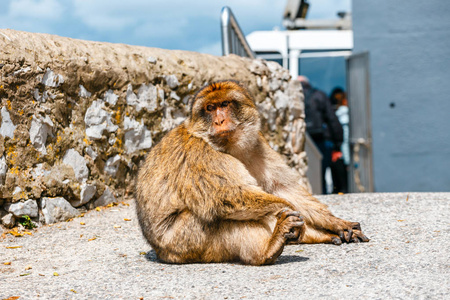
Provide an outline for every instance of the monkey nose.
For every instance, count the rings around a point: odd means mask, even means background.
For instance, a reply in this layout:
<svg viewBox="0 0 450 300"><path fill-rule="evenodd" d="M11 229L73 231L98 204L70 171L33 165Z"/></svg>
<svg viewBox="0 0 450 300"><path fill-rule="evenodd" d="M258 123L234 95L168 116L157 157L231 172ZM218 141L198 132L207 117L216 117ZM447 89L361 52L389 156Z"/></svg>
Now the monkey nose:
<svg viewBox="0 0 450 300"><path fill-rule="evenodd" d="M219 119L221 120L215 120L215 124L218 125L222 125L224 121L224 119Z"/></svg>

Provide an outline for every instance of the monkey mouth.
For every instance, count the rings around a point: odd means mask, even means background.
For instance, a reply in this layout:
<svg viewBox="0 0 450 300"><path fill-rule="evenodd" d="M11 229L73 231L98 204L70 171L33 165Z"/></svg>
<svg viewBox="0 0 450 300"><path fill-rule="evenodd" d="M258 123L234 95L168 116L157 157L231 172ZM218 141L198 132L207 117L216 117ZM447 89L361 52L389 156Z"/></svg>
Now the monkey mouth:
<svg viewBox="0 0 450 300"><path fill-rule="evenodd" d="M235 133L237 128L234 126L228 126L224 127L216 127L211 130L210 135L215 138L227 138L231 136Z"/></svg>
<svg viewBox="0 0 450 300"><path fill-rule="evenodd" d="M218 132L215 133L210 136L210 141L217 145L217 146L224 147L225 147L231 143L235 140L234 136L235 130L229 129L231 130L226 130Z"/></svg>
<svg viewBox="0 0 450 300"><path fill-rule="evenodd" d="M228 129L230 130L225 130L218 132L215 133L214 136L219 137L227 137L231 135L232 135L232 133L236 130L232 129Z"/></svg>

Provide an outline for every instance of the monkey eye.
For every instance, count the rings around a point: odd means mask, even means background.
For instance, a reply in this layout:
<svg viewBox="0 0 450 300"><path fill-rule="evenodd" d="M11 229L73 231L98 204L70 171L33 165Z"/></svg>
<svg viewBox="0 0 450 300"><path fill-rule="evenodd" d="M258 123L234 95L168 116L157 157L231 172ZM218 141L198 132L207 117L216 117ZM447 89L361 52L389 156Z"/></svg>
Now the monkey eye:
<svg viewBox="0 0 450 300"><path fill-rule="evenodd" d="M206 110L210 112L214 110L214 105L207 105L206 109L208 109Z"/></svg>
<svg viewBox="0 0 450 300"><path fill-rule="evenodd" d="M230 102L229 101L225 101L221 103L221 107L227 107L228 106Z"/></svg>

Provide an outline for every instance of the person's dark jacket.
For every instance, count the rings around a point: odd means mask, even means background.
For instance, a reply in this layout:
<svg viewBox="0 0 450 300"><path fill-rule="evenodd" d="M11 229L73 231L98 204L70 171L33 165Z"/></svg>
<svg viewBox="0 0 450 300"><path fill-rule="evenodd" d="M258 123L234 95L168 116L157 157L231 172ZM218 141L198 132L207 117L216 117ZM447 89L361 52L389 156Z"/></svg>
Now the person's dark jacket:
<svg viewBox="0 0 450 300"><path fill-rule="evenodd" d="M334 145L334 149L339 150L343 140L343 129L334 111L328 98L325 93L308 85L303 86L305 98L305 114L306 130L315 142L320 142L326 140L331 140Z"/></svg>

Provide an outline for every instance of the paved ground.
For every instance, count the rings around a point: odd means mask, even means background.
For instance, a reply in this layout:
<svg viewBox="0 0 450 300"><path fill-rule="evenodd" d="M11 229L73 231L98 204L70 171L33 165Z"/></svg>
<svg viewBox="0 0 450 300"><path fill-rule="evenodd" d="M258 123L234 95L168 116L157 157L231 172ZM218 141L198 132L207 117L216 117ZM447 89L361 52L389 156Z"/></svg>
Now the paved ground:
<svg viewBox="0 0 450 300"><path fill-rule="evenodd" d="M33 235L14 238L10 236L0 242L0 299L18 295L22 299L154 299L166 298L209 299L318 299L450 299L450 193L399 193L395 194L358 194L320 197L336 215L354 221L360 221L366 235L372 239L369 243L337 246L329 245L302 245L288 246L275 265L262 267L245 266L236 264L207 264L171 265L160 263L142 237L136 220L133 202L99 211L92 211L72 221L39 228Z"/></svg>

